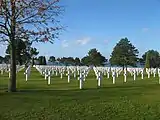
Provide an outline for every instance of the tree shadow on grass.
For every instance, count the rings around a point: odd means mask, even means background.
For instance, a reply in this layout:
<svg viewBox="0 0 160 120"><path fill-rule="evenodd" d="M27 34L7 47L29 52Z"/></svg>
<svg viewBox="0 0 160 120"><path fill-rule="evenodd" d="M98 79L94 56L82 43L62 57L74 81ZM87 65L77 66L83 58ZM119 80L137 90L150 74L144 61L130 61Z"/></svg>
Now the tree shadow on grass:
<svg viewBox="0 0 160 120"><path fill-rule="evenodd" d="M116 85L118 86L110 86L98 88L85 88L81 90L79 89L65 89L67 90L61 89L45 89L37 88L33 89L25 88L17 90L17 92L12 94L13 93L9 93L9 95L19 95L26 96L24 95L35 96L41 96L43 97L48 96L57 97L61 97L63 96L80 98L81 100L81 97L85 99L95 97L106 97L106 96L110 97L131 96L135 96L133 95L139 96L150 91L154 89L158 89L159 87L159 85L139 85L131 86L133 85L127 86L120 86ZM3 89L3 93L2 91L1 95L7 95L7 90Z"/></svg>

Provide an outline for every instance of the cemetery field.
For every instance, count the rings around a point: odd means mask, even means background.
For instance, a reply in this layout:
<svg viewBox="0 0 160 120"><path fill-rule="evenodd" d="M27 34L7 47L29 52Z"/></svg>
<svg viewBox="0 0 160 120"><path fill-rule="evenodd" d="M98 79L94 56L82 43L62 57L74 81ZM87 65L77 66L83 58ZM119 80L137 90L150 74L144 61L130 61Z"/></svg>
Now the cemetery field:
<svg viewBox="0 0 160 120"><path fill-rule="evenodd" d="M79 81L71 76L71 80L69 84L67 81L67 77L63 77L63 79L60 79L60 76L55 76L51 77L51 84L47 86L47 82L41 74L34 68L32 68L30 77L26 83L25 78L24 71L20 71L17 75L17 84L18 92L14 93L7 93L8 73L1 75L0 73L0 120L130 120L160 120L160 86L158 83L158 75L154 78L152 74L149 80L145 74L143 81L139 75L134 82L133 79L133 75L131 78L130 74L127 78L127 83L123 83L123 77L122 75L116 78L116 84L112 85L112 78L103 77L101 86L99 89L97 86L97 82L96 77L93 71L90 72L84 83L82 90L79 90Z"/></svg>

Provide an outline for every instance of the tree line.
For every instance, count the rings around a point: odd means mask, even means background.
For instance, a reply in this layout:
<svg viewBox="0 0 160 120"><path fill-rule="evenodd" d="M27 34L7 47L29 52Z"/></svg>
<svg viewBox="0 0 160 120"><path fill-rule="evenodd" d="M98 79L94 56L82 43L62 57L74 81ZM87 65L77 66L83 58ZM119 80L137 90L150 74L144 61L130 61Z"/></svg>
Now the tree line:
<svg viewBox="0 0 160 120"><path fill-rule="evenodd" d="M105 58L99 51L95 48L89 50L87 55L82 58L76 57L77 58L69 57L65 57L59 58L61 57L56 58L55 56L50 56L48 60L49 61L47 61L45 56L41 56L37 57L37 56L39 53L37 49L31 47L31 43L27 42L21 41L17 47L16 54L16 58L17 64L21 64L19 65L25 64L29 62L33 65L37 64L38 65L45 65L49 64L60 65L67 65L65 66L71 65L80 66L84 65L91 66L89 65L99 66L103 66L109 64L112 66L117 66L126 67L128 66L137 67L137 63L138 63L142 66L146 67L147 68L153 68L160 67L160 55L158 51L153 50L149 50L142 55L143 56L139 58L138 56L139 52L133 44L126 38L122 38L115 46L112 51L110 59ZM10 62L10 46L9 44L6 50L6 53L5 57L0 56L0 63L4 63L9 64Z"/></svg>
<svg viewBox="0 0 160 120"><path fill-rule="evenodd" d="M81 59L77 57L73 58L74 57L67 57L57 58L57 60L54 56L50 56L48 60L48 62L52 64L57 63L57 64L59 63L63 65L74 65L78 66L85 65L89 66L91 65L98 66L102 65L100 66L104 65L107 60L96 48L92 48L94 49L89 50L88 55L83 57L82 59ZM36 60L37 61L36 63L41 65L45 65L47 64L45 56L39 56Z"/></svg>

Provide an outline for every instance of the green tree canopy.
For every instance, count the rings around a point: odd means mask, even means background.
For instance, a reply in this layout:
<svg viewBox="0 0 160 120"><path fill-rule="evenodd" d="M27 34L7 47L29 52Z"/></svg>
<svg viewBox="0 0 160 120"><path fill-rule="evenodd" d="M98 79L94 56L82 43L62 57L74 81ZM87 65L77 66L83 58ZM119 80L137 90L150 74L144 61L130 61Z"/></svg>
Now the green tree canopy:
<svg viewBox="0 0 160 120"><path fill-rule="evenodd" d="M75 65L81 65L81 62L79 58L77 56L74 61L75 61Z"/></svg>
<svg viewBox="0 0 160 120"><path fill-rule="evenodd" d="M21 64L20 65L28 63L32 58L32 64L34 64L34 57L39 54L39 53L36 48L32 48L31 45L32 44L28 41L19 40L19 42L17 42L16 52L16 56L17 64ZM9 55L11 54L11 47L12 46L8 45L6 50L6 54Z"/></svg>
<svg viewBox="0 0 160 120"><path fill-rule="evenodd" d="M150 58L149 60L150 57L148 52L145 58L146 58L145 64L145 68L150 68L151 67L150 64Z"/></svg>
<svg viewBox="0 0 160 120"><path fill-rule="evenodd" d="M31 45L32 44L27 41L19 40L16 44L17 48L16 46L16 59L17 63L19 63L21 65L25 63L26 61L30 59L29 50L29 48ZM10 43L7 47L6 52L7 55L10 55L11 54L11 50L12 50Z"/></svg>
<svg viewBox="0 0 160 120"><path fill-rule="evenodd" d="M39 54L38 50L36 48L32 48L31 46L30 52L30 56L32 60L32 64L33 66L35 64L34 60L35 62L35 57Z"/></svg>
<svg viewBox="0 0 160 120"><path fill-rule="evenodd" d="M96 48L92 48L94 49L89 50L88 55L84 57L83 57L81 61L83 65L92 65L97 66L104 65L105 61L106 63L106 58L103 56L102 55L99 51L98 53L98 50Z"/></svg>
<svg viewBox="0 0 160 120"><path fill-rule="evenodd" d="M47 63L46 64L46 60L45 56L39 56L38 61L40 66L41 65L46 65Z"/></svg>
<svg viewBox="0 0 160 120"><path fill-rule="evenodd" d="M75 65L75 61L73 57L61 57L63 58L59 58L59 62L64 64L67 65Z"/></svg>
<svg viewBox="0 0 160 120"><path fill-rule="evenodd" d="M147 50L149 51L145 52L143 56L142 55L144 62L145 60L145 67L148 68L155 68L160 66L160 55L158 51L152 50Z"/></svg>
<svg viewBox="0 0 160 120"><path fill-rule="evenodd" d="M54 56L50 56L49 60L48 61L53 63L54 61L55 63L56 59Z"/></svg>
<svg viewBox="0 0 160 120"><path fill-rule="evenodd" d="M112 54L111 52L111 56L110 61L111 65L123 66L124 67L122 68L127 67L127 65L132 66L136 66L138 53L139 53L135 46L131 44L129 40L126 38L122 38L116 45L114 48Z"/></svg>

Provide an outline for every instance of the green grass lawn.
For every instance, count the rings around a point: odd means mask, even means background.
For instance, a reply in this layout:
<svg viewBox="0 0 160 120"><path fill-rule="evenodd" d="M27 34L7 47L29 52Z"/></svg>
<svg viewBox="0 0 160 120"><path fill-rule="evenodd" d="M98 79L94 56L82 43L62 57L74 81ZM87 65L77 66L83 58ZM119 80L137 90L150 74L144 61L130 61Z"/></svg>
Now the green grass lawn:
<svg viewBox="0 0 160 120"><path fill-rule="evenodd" d="M134 83L133 77L127 77L127 83L123 83L123 76L121 76L117 79L115 85L112 84L112 78L108 79L105 76L103 79L101 88L97 88L97 79L96 81L95 76L92 71L84 83L84 89L79 91L79 81L72 78L71 83L67 83L67 76L60 80L60 76L51 78L51 85L47 85L47 81L33 68L32 69L31 75L27 82L25 81L25 77L22 71L18 73L17 78L17 87L19 92L13 93L8 93L4 91L7 91L8 74L0 75L0 120L131 120L160 120L160 86L158 83L158 77L154 78L152 75L150 79L148 79L146 74L144 80L140 80L140 75Z"/></svg>

